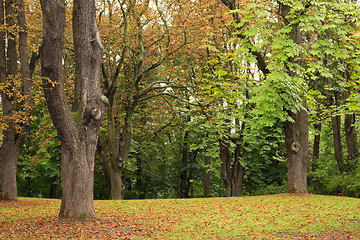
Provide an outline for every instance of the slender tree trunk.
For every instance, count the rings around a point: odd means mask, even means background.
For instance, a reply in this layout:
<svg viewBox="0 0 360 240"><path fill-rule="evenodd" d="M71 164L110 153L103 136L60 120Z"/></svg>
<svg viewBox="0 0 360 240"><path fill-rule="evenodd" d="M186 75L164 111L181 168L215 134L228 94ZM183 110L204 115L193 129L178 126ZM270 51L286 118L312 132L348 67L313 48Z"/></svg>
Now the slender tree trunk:
<svg viewBox="0 0 360 240"><path fill-rule="evenodd" d="M205 155L205 165L204 182L204 196L205 198L209 198L210 196L210 172L209 172L211 161L211 157L207 155L206 157ZM207 144L207 149L210 150L211 148L211 144L209 141Z"/></svg>
<svg viewBox="0 0 360 240"><path fill-rule="evenodd" d="M73 9L73 28L75 55L75 88L74 111L71 112L64 93L62 65L63 57L63 46L65 23L65 2L61 0L41 0L43 15L43 36L42 69L44 92L48 107L53 123L59 134L61 141L61 167L62 199L60 213L60 217L83 219L96 217L93 199L94 161L100 126L108 101L106 97L101 94L100 85L100 75L102 52L102 46L96 24L95 0L74 0Z"/></svg>
<svg viewBox="0 0 360 240"><path fill-rule="evenodd" d="M56 177L52 177L51 179L50 177L50 182L49 197L55 199L57 196L57 190L56 183L55 183L57 179Z"/></svg>
<svg viewBox="0 0 360 240"><path fill-rule="evenodd" d="M320 135L322 126L321 123L320 109L318 106L317 113L317 118L319 122L314 124L314 128L317 133L315 134L314 139L313 147L312 162L311 167L313 172L315 172L317 168L317 160L319 159L320 153ZM317 187L316 188L317 182L315 177L312 177L312 182L314 191L316 191Z"/></svg>
<svg viewBox="0 0 360 240"><path fill-rule="evenodd" d="M142 158L139 154L137 157L136 166L137 164L136 179L136 189L139 194L138 199L145 199L145 192L143 188L143 181L142 174L143 170L142 163Z"/></svg>
<svg viewBox="0 0 360 240"><path fill-rule="evenodd" d="M187 198L190 196L188 195L189 191L188 183L187 172L186 168L188 161L188 142L189 132L187 131L185 131L184 138L184 142L182 150L182 167L183 169L180 176L180 198Z"/></svg>
<svg viewBox="0 0 360 240"><path fill-rule="evenodd" d="M345 167L343 159L342 143L341 136L341 119L340 115L335 113L336 114L331 117L332 124L333 138L335 157L340 173L342 173L345 171ZM335 94L335 107L339 107L339 92L337 91L333 94Z"/></svg>

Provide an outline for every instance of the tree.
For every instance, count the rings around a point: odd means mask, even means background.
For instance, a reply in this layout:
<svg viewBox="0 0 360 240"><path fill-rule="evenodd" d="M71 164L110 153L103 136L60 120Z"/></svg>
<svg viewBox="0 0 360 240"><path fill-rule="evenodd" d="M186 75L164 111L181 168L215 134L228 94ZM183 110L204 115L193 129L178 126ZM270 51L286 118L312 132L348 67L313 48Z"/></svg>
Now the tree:
<svg viewBox="0 0 360 240"><path fill-rule="evenodd" d="M107 1L105 5L111 10L102 17L102 24L110 27L117 26L121 31L106 32L107 29L100 29L106 33L105 50L105 59L102 66L105 94L109 100L109 105L106 121L108 125L107 142L109 162L110 182L110 199L124 199L124 191L123 173L131 148L134 115L140 104L150 99L169 94L164 90L176 86L170 78L171 74L165 75L159 70L175 52L185 45L186 41L185 31L180 33L180 37L174 34L175 28L182 25L173 21L170 27L170 17L175 18L171 11L177 7L177 1L155 1L152 7L149 1L129 1L115 2ZM122 39L118 46L113 46L112 40L118 38ZM102 154L103 162L107 162L107 154ZM99 149L105 149L103 144Z"/></svg>
<svg viewBox="0 0 360 240"><path fill-rule="evenodd" d="M306 102L305 102L303 107L295 111L288 110L289 115L293 121L286 121L284 126L285 132L285 147L287 152L288 162L288 192L293 193L307 193L307 168L309 159L308 158L309 151L308 146L308 131L309 123ZM294 6L285 2L279 1L280 14L283 18L285 28L289 28L289 39L295 44L299 46L303 45L303 39L299 23L297 19L305 12L306 13L308 6L304 6L301 10L294 10ZM300 56L296 56L287 58L288 64L285 68L289 69L286 74L293 78L301 78L301 76L297 73L302 64L302 60Z"/></svg>
<svg viewBox="0 0 360 240"><path fill-rule="evenodd" d="M51 0L42 0L41 4L43 15L43 49L41 59L42 71L45 96L50 114L54 125L58 132L61 140L61 168L62 200L60 212L61 217L84 219L96 217L93 200L93 183L94 161L100 125L105 113L108 100L102 94L100 88L100 80L102 49L100 37L97 27L95 1L73 0L73 33L76 65L75 78L75 94L74 101L71 106L67 103L64 91L64 81L62 65L63 57L63 48L65 21L65 1Z"/></svg>
<svg viewBox="0 0 360 240"><path fill-rule="evenodd" d="M285 146L287 151L288 167L288 192L295 193L303 193L307 192L307 181L306 176L308 160L308 120L306 106L297 109L290 105L285 114L291 117L285 123L284 127L285 131ZM243 45L247 48L247 52L255 58L257 67L262 73L266 81L272 81L273 75L280 68L277 66L275 71L266 60L265 55L260 50L261 48L255 44L261 45L267 42L266 36L263 41L256 41L253 31L247 31L243 28L247 25L241 21L239 8L239 4L234 0L222 0L223 3L230 9L238 31L236 36L241 40ZM301 45L302 40L300 30L295 18L296 12L291 4L280 1L278 1L279 12L282 17L280 24L280 29L288 29L288 37L282 40L287 42L291 41L294 45L294 49L297 49L296 45ZM291 79L296 77L296 70L292 69L294 65L298 64L296 57L287 57L287 48L280 49L280 54L284 56L279 64L284 68L279 71L285 71ZM274 8L271 3L261 4L259 8L270 9ZM264 24L263 20L260 18L258 23ZM251 10L253 5L249 4ZM273 55L272 59L277 57ZM292 64L291 68L287 66Z"/></svg>
<svg viewBox="0 0 360 240"><path fill-rule="evenodd" d="M1 97L3 116L3 137L0 149L0 199L7 200L17 200L16 172L18 159L21 149L25 142L30 123L30 118L32 110L31 94L31 83L32 71L29 64L27 42L27 29L25 15L25 6L22 0L8 0L0 2L0 71ZM33 54L32 69L35 66L36 54ZM18 62L20 62L20 73L19 71Z"/></svg>

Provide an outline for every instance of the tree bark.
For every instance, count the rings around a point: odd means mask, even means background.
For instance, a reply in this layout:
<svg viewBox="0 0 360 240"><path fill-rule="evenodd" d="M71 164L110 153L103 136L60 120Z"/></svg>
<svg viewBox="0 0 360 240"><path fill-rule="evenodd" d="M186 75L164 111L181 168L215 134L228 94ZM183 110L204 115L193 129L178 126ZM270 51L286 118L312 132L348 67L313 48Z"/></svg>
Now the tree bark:
<svg viewBox="0 0 360 240"><path fill-rule="evenodd" d="M53 123L59 134L61 141L61 181L63 193L60 212L60 217L82 219L96 217L93 200L94 161L100 126L108 100L101 94L100 85L100 75L102 51L102 46L96 24L95 0L74 0L73 9L73 29L76 67L75 78L75 90L74 111L70 111L64 92L62 65L64 32L65 26L65 2L57 0L40 0L43 13L43 32L42 71L45 97Z"/></svg>
<svg viewBox="0 0 360 240"><path fill-rule="evenodd" d="M308 152L308 115L306 110L301 110L296 113L289 113L289 114L295 122L286 121L284 125L285 133L285 147L287 152L288 160L288 176L287 191L290 193L307 193L307 178Z"/></svg>

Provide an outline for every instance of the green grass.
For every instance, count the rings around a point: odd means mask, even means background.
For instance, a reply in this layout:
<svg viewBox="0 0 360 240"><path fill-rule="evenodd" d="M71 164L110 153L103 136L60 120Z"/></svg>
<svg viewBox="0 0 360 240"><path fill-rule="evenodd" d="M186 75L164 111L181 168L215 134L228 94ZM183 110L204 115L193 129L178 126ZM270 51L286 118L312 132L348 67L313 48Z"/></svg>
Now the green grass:
<svg viewBox="0 0 360 240"><path fill-rule="evenodd" d="M60 200L22 198L15 203L0 202L0 238L28 239L67 238L100 239L225 239L325 239L344 238L360 239L360 199L341 197L310 195L299 196L284 194L267 196L232 198L184 199L143 200L119 201L95 201L95 206L99 219L86 222L59 221L57 217L60 204Z"/></svg>

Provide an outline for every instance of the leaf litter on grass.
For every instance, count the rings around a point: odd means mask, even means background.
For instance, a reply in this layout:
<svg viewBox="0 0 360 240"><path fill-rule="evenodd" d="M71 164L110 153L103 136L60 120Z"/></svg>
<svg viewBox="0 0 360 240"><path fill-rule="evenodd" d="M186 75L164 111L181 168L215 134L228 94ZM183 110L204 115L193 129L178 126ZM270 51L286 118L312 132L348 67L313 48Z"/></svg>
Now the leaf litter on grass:
<svg viewBox="0 0 360 240"><path fill-rule="evenodd" d="M95 201L95 205L99 218L84 222L79 222L67 220L62 221L57 218L58 211L60 204L60 200L21 199L16 202L0 202L0 239L46 239L50 238L61 239L339 239L360 239L360 199L339 197L312 195L299 195L284 194L268 196L229 198L181 199L109 201Z"/></svg>

